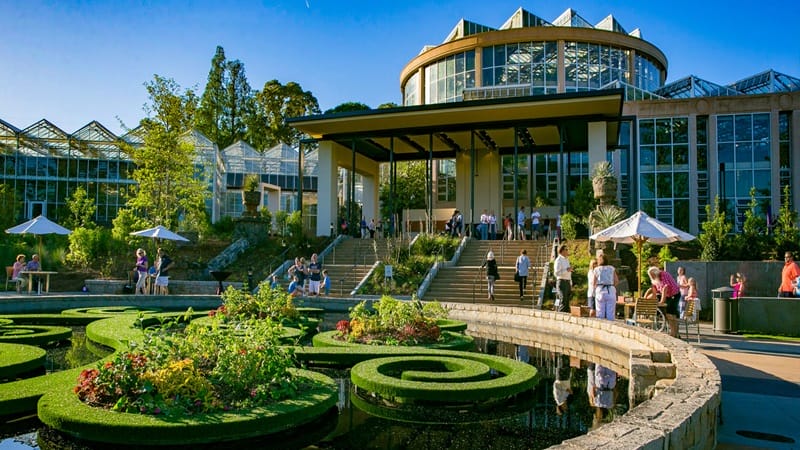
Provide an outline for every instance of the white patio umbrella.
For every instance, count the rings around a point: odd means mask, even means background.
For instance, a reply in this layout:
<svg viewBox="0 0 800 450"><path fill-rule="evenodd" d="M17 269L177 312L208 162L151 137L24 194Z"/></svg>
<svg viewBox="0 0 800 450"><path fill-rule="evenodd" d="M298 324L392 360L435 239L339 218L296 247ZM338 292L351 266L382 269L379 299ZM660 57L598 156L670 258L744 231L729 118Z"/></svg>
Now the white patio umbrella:
<svg viewBox="0 0 800 450"><path fill-rule="evenodd" d="M32 234L38 236L39 252L40 258L42 251L42 235L48 234L69 235L72 231L61 226L45 217L41 215L33 219L5 230L6 233L13 234Z"/></svg>
<svg viewBox="0 0 800 450"><path fill-rule="evenodd" d="M638 295L641 295L641 281L640 277L642 265L641 256L642 246L646 242L662 245L677 242L684 242L694 240L695 236L675 228L647 215L643 211L639 211L630 217L592 235L588 238L601 242L609 242L631 244L636 244L639 263L637 275L638 284L637 289Z"/></svg>
<svg viewBox="0 0 800 450"><path fill-rule="evenodd" d="M179 235L160 225L152 228L129 233L131 235L156 239L156 244L160 238L161 239L176 241L189 242L189 240Z"/></svg>

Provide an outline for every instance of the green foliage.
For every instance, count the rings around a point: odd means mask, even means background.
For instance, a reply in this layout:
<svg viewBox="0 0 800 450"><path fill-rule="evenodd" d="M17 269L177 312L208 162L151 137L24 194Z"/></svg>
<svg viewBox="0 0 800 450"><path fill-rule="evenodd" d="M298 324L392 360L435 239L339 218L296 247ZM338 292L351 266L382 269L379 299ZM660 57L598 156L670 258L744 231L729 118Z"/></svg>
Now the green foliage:
<svg viewBox="0 0 800 450"><path fill-rule="evenodd" d="M767 248L766 229L766 219L763 215L759 214L760 204L755 197L756 193L756 188L751 188L750 193L750 202L746 211L741 234L736 235L733 240L732 250L733 256L736 260L758 260L762 259Z"/></svg>
<svg viewBox="0 0 800 450"><path fill-rule="evenodd" d="M704 261L714 261L719 260L724 256L728 246L727 237L732 229L732 225L727 221L726 216L718 197L714 201L715 208L712 214L711 204L706 206L706 212L708 219L700 225L703 231L698 237L702 249L700 259Z"/></svg>
<svg viewBox="0 0 800 450"><path fill-rule="evenodd" d="M678 258L673 256L670 249L669 245L663 245L659 251L658 254L659 267L664 268L667 262L674 262L678 260Z"/></svg>
<svg viewBox="0 0 800 450"><path fill-rule="evenodd" d="M570 213L566 213L561 216L561 223L562 237L566 240L574 240L577 235L577 224L581 221L578 217Z"/></svg>
<svg viewBox="0 0 800 450"><path fill-rule="evenodd" d="M429 234L422 234L415 241L412 249L412 254L419 255L436 255L445 260L451 260L460 242L459 238L454 238L449 236L445 236Z"/></svg>
<svg viewBox="0 0 800 450"><path fill-rule="evenodd" d="M625 219L628 213L622 208L615 205L607 205L603 206L600 206L590 212L588 219L591 233L595 233L611 226Z"/></svg>
<svg viewBox="0 0 800 450"><path fill-rule="evenodd" d="M304 242L305 237L303 232L303 228L302 217L300 211L295 211L287 216L285 223L293 244L298 245Z"/></svg>
<svg viewBox="0 0 800 450"><path fill-rule="evenodd" d="M146 84L150 103L144 107L149 116L141 121L144 144L141 148L126 147L136 165L132 177L137 183L136 189L132 189L134 195L126 202L126 208L132 210L135 215L144 218L150 226L158 224L174 229L182 215L205 216L205 199L209 194L202 181L194 177L195 150L192 144L186 142L182 136L192 128L197 99L192 89L181 92L181 88L175 81L155 75L153 81Z"/></svg>
<svg viewBox="0 0 800 450"><path fill-rule="evenodd" d="M232 234L234 230L235 226L232 216L223 216L215 223L212 226L215 234L223 236L228 236Z"/></svg>
<svg viewBox="0 0 800 450"><path fill-rule="evenodd" d="M537 193L535 198L534 201L534 207L539 208L553 205L553 201L549 198L545 196L540 193Z"/></svg>
<svg viewBox="0 0 800 450"><path fill-rule="evenodd" d="M791 206L791 192L788 185L784 187L782 197L781 206L778 212L777 223L774 229L775 249L777 257L788 251L794 252L800 249L800 230L797 225L798 219L798 214Z"/></svg>
<svg viewBox="0 0 800 450"><path fill-rule="evenodd" d="M278 322L284 319L294 320L299 317L297 309L293 303L291 295L280 289L271 289L268 282L263 282L255 294L243 289L239 290L229 286L222 295L223 305L209 314L215 316L219 315L225 322L247 320L252 318L263 319L268 319Z"/></svg>
<svg viewBox="0 0 800 450"><path fill-rule="evenodd" d="M83 186L78 186L71 194L67 201L67 208L69 212L64 221L64 226L69 229L84 228L92 228L96 226L94 219L96 208L95 203L93 199L89 199L86 191Z"/></svg>
<svg viewBox="0 0 800 450"><path fill-rule="evenodd" d="M289 82L285 85L274 79L265 83L261 90L253 94L254 112L247 124L246 140L256 148L262 150L270 148L280 143L286 144L294 147L298 146L303 134L285 122L287 118L316 114L320 113L318 101L310 91L304 91L297 82Z"/></svg>
<svg viewBox="0 0 800 450"><path fill-rule="evenodd" d="M112 360L82 372L75 390L81 400L88 404L123 412L149 414L178 418L201 412L212 412L233 409L251 408L297 395L299 382L288 371L294 365L293 348L279 345L281 326L269 320L247 320L232 326L223 326L212 320L212 326L192 325L184 329L173 324L148 332L143 342L132 346L131 350L117 353Z"/></svg>
<svg viewBox="0 0 800 450"><path fill-rule="evenodd" d="M120 209L117 215L112 222L112 235L114 239L125 243L129 246L135 245L139 238L130 235L131 232L138 231L149 227L149 223L143 218L137 215L131 209Z"/></svg>
<svg viewBox="0 0 800 450"><path fill-rule="evenodd" d="M10 184L0 183L0 229L4 230L15 225L14 221L16 216L16 197L12 187Z"/></svg>
<svg viewBox="0 0 800 450"><path fill-rule="evenodd" d="M590 179L583 179L579 185L575 189L575 193L568 201L567 207L570 212L578 217L587 217L592 213L598 201L594 198L592 183ZM540 197L537 196L537 202Z"/></svg>
<svg viewBox="0 0 800 450"><path fill-rule="evenodd" d="M389 217L393 214L401 214L404 209L418 209L425 208L426 190L426 181L425 161L409 161L397 163L397 173L394 196L390 190L389 175L388 171L382 174L383 179L381 183L379 195L381 206L381 215L384 217Z"/></svg>
<svg viewBox="0 0 800 450"><path fill-rule="evenodd" d="M273 215L269 208L265 206L259 209L259 215L265 225L267 232L272 232L272 227Z"/></svg>
<svg viewBox="0 0 800 450"><path fill-rule="evenodd" d="M68 263L78 268L86 269L92 266L97 262L98 256L108 254L111 237L109 231L103 228L75 228L69 236L69 253L65 256Z"/></svg>
<svg viewBox="0 0 800 450"><path fill-rule="evenodd" d="M227 61L222 46L217 46L215 54L212 59L207 84L200 100L200 104L195 117L195 127L221 149L225 148L235 142L244 138L246 131L246 122L251 119L253 112L253 100L250 86L245 75L244 64L238 60Z"/></svg>
<svg viewBox="0 0 800 450"><path fill-rule="evenodd" d="M244 177L243 184L243 190L251 192L255 192L259 187L261 180L260 176L257 174L251 173L253 174L248 174Z"/></svg>
<svg viewBox="0 0 800 450"><path fill-rule="evenodd" d="M384 295L379 301L374 303L372 312L366 307L366 303L362 302L350 309L350 320L337 323L340 338L349 342L390 345L414 345L437 342L440 336L440 331L435 319L446 318L447 312L441 305L425 308L420 301L401 301L389 296Z"/></svg>
<svg viewBox="0 0 800 450"><path fill-rule="evenodd" d="M602 178L611 178L616 180L612 165L609 161L600 161L593 167L592 172L590 177L592 180Z"/></svg>
<svg viewBox="0 0 800 450"><path fill-rule="evenodd" d="M341 113L346 112L363 111L372 110L368 105L358 102L345 102L325 111L324 114Z"/></svg>
<svg viewBox="0 0 800 450"><path fill-rule="evenodd" d="M287 225L289 213L284 210L278 210L275 215L275 219L277 227L281 236L285 236L287 231Z"/></svg>

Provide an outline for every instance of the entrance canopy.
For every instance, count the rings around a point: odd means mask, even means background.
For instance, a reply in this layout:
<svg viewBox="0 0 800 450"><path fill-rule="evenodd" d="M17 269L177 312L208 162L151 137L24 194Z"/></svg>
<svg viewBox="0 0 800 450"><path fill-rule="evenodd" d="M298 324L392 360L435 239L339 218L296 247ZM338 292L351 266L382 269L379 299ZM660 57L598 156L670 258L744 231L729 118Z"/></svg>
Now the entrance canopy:
<svg viewBox="0 0 800 450"><path fill-rule="evenodd" d="M623 100L623 89L482 100L308 116L288 119L287 123L317 140L333 141L375 161L381 162L428 159L432 155L433 159L454 158L458 152L474 148L486 148L504 154L513 154L516 147L518 153L560 152L559 133L563 136L564 152L588 149L587 122L607 122L606 143L608 148L616 147Z"/></svg>

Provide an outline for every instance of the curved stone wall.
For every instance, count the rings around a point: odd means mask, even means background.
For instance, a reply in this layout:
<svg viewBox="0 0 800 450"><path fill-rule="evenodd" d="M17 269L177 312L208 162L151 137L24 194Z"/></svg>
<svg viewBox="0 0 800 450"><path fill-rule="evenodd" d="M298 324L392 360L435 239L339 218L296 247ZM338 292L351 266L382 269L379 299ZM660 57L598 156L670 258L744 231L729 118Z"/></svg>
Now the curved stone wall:
<svg viewBox="0 0 800 450"><path fill-rule="evenodd" d="M599 362L619 372L628 374L631 408L628 413L585 435L565 442L555 448L574 450L581 449L641 448L656 449L713 449L716 445L716 429L721 397L721 377L713 363L691 346L666 334L609 321L571 316L565 314L527 308L457 303L444 303L450 310L449 318L469 322L468 332L474 336L531 346Z"/></svg>

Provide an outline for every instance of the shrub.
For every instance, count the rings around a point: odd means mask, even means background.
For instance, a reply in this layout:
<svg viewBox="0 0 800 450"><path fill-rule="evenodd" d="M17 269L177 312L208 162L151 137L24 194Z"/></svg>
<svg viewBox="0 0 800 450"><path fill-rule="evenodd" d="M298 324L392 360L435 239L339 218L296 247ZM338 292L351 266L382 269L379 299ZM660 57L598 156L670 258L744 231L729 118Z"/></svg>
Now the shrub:
<svg viewBox="0 0 800 450"><path fill-rule="evenodd" d="M280 289L271 289L268 282L263 282L254 294L244 289L236 289L230 286L222 293L223 305L209 315L219 315L223 321L234 321L252 319L270 319L277 322L283 319L298 319L299 314L290 294Z"/></svg>
<svg viewBox="0 0 800 450"><path fill-rule="evenodd" d="M579 221L579 218L569 213L561 215L561 227L562 235L563 239L568 240L574 240L577 235L577 225Z"/></svg>
<svg viewBox="0 0 800 450"><path fill-rule="evenodd" d="M427 306L418 301L401 301L388 296L383 296L379 301L373 304L373 311L368 310L364 301L350 309L350 320L337 322L338 337L349 342L372 344L397 345L413 345L433 343L438 341L441 335L440 330L436 323L436 319L446 318L447 311L435 301Z"/></svg>

